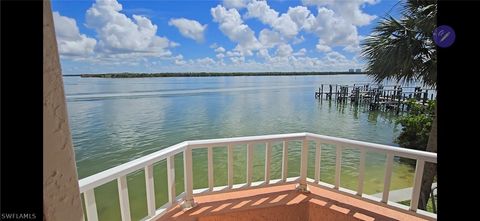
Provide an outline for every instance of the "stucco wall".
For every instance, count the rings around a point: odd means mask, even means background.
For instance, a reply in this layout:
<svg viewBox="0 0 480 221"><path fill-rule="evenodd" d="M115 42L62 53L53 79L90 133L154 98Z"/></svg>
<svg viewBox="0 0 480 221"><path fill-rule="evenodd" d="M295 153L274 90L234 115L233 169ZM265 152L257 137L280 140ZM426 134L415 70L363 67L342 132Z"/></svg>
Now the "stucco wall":
<svg viewBox="0 0 480 221"><path fill-rule="evenodd" d="M43 56L44 60L43 65L43 191L44 213L44 220L51 221L82 220L83 215L80 198L76 168L75 159L68 122L65 98L55 34L53 26L53 21L50 1L44 1L43 12Z"/></svg>

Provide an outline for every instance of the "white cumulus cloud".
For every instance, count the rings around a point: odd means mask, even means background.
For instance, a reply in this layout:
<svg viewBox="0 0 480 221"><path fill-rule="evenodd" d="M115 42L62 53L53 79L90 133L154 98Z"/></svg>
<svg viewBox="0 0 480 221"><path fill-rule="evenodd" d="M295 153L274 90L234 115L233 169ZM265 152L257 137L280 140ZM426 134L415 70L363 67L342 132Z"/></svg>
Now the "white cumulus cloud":
<svg viewBox="0 0 480 221"><path fill-rule="evenodd" d="M196 58L195 63L202 65L211 65L215 64L215 62L212 58L208 57L204 57L206 58L197 59Z"/></svg>
<svg viewBox="0 0 480 221"><path fill-rule="evenodd" d="M97 42L95 39L87 37L85 34L80 34L79 29L76 23L75 19L60 15L58 12L53 12L53 16L58 46L60 54L64 56L86 56L93 53L95 46Z"/></svg>
<svg viewBox="0 0 480 221"><path fill-rule="evenodd" d="M279 13L273 9L268 5L266 1L258 1L254 0L247 5L247 13L245 14L245 18L258 18L262 23L267 24L272 24L278 19Z"/></svg>
<svg viewBox="0 0 480 221"><path fill-rule="evenodd" d="M226 56L222 53L220 53L216 55L217 58L222 59Z"/></svg>
<svg viewBox="0 0 480 221"><path fill-rule="evenodd" d="M232 41L238 44L235 49L244 53L251 54L253 50L257 50L262 47L260 43L257 39L253 30L248 27L243 21L238 11L234 8L227 9L221 5L217 5L216 7L211 9L211 14L215 22L219 23L219 29Z"/></svg>
<svg viewBox="0 0 480 221"><path fill-rule="evenodd" d="M307 8L303 6L297 6L295 7L289 7L287 14L296 25L300 28L304 28L304 26L306 22L307 19L311 19L314 17L308 9L309 8Z"/></svg>
<svg viewBox="0 0 480 221"><path fill-rule="evenodd" d="M241 56L242 57L230 57L231 62L238 65L238 64L242 64L245 63L245 57Z"/></svg>
<svg viewBox="0 0 480 221"><path fill-rule="evenodd" d="M320 40L318 44L317 43L316 48L318 51L325 52L329 52L333 50L328 46L327 46L323 40Z"/></svg>
<svg viewBox="0 0 480 221"><path fill-rule="evenodd" d="M246 4L251 0L223 0L223 5L227 8L233 8L240 9L246 7Z"/></svg>
<svg viewBox="0 0 480 221"><path fill-rule="evenodd" d="M214 50L214 51L218 53L222 53L226 51L225 48L221 47L219 47Z"/></svg>
<svg viewBox="0 0 480 221"><path fill-rule="evenodd" d="M171 54L168 48L176 45L164 37L156 36L157 26L153 24L149 19L143 16L133 15L133 19L128 17L122 13L122 5L115 0L98 0L86 11L86 25L90 28L95 29L99 41L97 45L100 52L114 54L130 54L156 56L166 56Z"/></svg>
<svg viewBox="0 0 480 221"><path fill-rule="evenodd" d="M270 48L274 47L283 42L284 42L281 35L278 32L267 29L262 29L264 30L260 31L259 38L259 40L264 47L266 48Z"/></svg>
<svg viewBox="0 0 480 221"><path fill-rule="evenodd" d="M266 60L270 60L271 57L268 51L268 49L261 49L257 52L257 56L258 56Z"/></svg>
<svg viewBox="0 0 480 221"><path fill-rule="evenodd" d="M367 14L363 12L363 11L359 8L365 4L375 4L380 1L374 0L348 0L344 1L326 0L302 0L303 4L308 5L315 5L319 7L328 6L337 13L343 18L352 24L355 25L361 26L370 24L371 21L376 18L376 16Z"/></svg>
<svg viewBox="0 0 480 221"><path fill-rule="evenodd" d="M359 38L356 26L350 23L341 17L337 16L333 10L328 9L324 7L320 7L322 8L318 8L318 15L314 18L310 18L305 21L307 23L304 26L307 31L315 33L319 38L319 44L317 44L317 49L323 51L328 51L328 47L341 46L349 48L354 48L358 47L359 43Z"/></svg>
<svg viewBox="0 0 480 221"><path fill-rule="evenodd" d="M283 14L279 15L279 13L270 7L266 1L261 1L253 0L252 2L248 3L247 8L247 13L243 16L246 18L257 18L263 23L268 25L283 35L289 38L293 37L298 34L299 30L297 25L291 18L288 14Z"/></svg>
<svg viewBox="0 0 480 221"><path fill-rule="evenodd" d="M292 47L288 44L282 44L278 46L276 52L275 51L276 56L281 57L287 57L291 55L292 55L293 51Z"/></svg>
<svg viewBox="0 0 480 221"><path fill-rule="evenodd" d="M203 42L204 38L204 31L206 30L207 26L208 25L203 25L198 22L199 21L182 18L177 18L179 19L170 19L169 23L167 24L174 26L178 29L182 36L192 39L198 42Z"/></svg>
<svg viewBox="0 0 480 221"><path fill-rule="evenodd" d="M305 48L301 48L301 49L294 53L293 52L293 56L306 56L307 50Z"/></svg>

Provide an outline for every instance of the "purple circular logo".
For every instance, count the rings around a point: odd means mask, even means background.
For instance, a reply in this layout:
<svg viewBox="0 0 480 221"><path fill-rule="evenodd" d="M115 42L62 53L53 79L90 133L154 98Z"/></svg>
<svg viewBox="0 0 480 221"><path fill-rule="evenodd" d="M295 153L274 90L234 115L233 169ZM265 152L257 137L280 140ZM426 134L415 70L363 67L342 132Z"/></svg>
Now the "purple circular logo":
<svg viewBox="0 0 480 221"><path fill-rule="evenodd" d="M455 33L453 29L449 26L445 25L443 25L436 28L433 33L433 39L436 44L440 47L445 48L450 46L454 43L455 39Z"/></svg>

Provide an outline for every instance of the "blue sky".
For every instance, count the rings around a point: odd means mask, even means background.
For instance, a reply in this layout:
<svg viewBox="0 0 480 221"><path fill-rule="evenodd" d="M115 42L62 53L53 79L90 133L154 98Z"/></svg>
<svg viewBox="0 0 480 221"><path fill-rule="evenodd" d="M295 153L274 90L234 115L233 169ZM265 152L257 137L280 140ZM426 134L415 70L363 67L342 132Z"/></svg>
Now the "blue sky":
<svg viewBox="0 0 480 221"><path fill-rule="evenodd" d="M179 0L175 1L157 0L129 1L113 0L52 0L52 7L63 73L68 74L122 72L192 72L211 71L215 72L248 71L345 71L351 68L363 68L365 63L361 58L359 45L366 36L370 35L372 28L389 11L391 16L398 17L400 7L397 0L299 0L265 1L251 0L195 1Z"/></svg>

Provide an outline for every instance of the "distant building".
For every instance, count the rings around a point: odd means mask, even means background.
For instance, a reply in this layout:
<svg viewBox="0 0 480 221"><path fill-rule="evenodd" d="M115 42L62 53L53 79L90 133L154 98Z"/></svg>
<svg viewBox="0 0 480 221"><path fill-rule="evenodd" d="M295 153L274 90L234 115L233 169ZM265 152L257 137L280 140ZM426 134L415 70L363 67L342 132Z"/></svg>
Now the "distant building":
<svg viewBox="0 0 480 221"><path fill-rule="evenodd" d="M349 69L349 72L354 72L354 69Z"/></svg>
<svg viewBox="0 0 480 221"><path fill-rule="evenodd" d="M355 72L361 72L361 69L356 69Z"/></svg>

